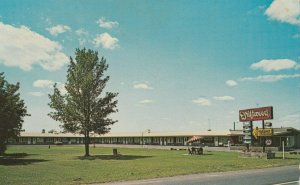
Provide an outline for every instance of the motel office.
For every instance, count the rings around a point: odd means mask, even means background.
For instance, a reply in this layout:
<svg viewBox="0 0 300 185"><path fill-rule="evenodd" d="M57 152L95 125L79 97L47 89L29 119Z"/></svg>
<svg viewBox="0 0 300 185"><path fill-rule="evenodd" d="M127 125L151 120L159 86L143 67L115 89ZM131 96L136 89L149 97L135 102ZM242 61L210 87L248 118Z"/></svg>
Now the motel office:
<svg viewBox="0 0 300 185"><path fill-rule="evenodd" d="M150 131L144 132L120 133L110 133L103 135L90 134L90 140L91 144L116 144L139 145L150 145L173 146L188 146L192 145L211 146L226 146L230 143L231 146L237 145L235 146L243 145L243 139L244 135L242 130L230 130L226 131L209 131L187 132L154 132ZM10 139L6 142L9 144L36 145L49 145L58 143L67 144L84 144L84 136L79 134L61 133L30 133L22 132L18 138L14 139ZM300 148L300 131L290 127L284 128L273 128L273 136L267 138L273 140L269 147L282 147L282 141L285 141L285 146L291 148ZM253 142L253 146L262 146L263 138L259 138ZM199 139L192 143L188 142L191 138L197 136Z"/></svg>

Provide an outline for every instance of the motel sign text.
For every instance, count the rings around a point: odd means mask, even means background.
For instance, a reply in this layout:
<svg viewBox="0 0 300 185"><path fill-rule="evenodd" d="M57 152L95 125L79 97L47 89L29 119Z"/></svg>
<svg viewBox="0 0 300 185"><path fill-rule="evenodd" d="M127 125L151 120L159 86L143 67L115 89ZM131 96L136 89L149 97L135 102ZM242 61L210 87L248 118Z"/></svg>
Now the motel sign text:
<svg viewBox="0 0 300 185"><path fill-rule="evenodd" d="M251 109L241 110L239 112L239 118L240 122L252 121L265 120L273 119L273 107L271 106L267 107L263 107Z"/></svg>

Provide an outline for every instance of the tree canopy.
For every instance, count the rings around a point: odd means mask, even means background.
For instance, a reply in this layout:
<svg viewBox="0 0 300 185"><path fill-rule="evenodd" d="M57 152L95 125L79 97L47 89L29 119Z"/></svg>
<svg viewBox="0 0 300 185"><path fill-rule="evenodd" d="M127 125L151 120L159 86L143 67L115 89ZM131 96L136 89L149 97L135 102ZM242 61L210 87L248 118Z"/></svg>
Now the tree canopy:
<svg viewBox="0 0 300 185"><path fill-rule="evenodd" d="M110 125L112 125L118 121L109 118L110 114L117 112L117 100L114 99L119 93L103 92L106 85L109 79L109 76L105 76L104 72L109 68L105 58L98 59L98 53L92 50L80 49L76 49L75 56L75 62L70 56L70 63L67 72L67 81L65 85L66 93L64 94L58 89L56 83L54 86L54 91L52 95L49 95L50 100L49 107L55 110L48 115L55 120L64 123L60 126L67 132L84 134L85 140L85 156L89 156L89 139L91 132L99 134L103 134L110 131Z"/></svg>
<svg viewBox="0 0 300 185"><path fill-rule="evenodd" d="M20 97L20 93L18 93L18 91L20 87L19 83L15 84L11 84L6 80L5 79L4 73L0 73L0 155L3 155L6 149L6 140L9 138L14 138L18 136L22 128L22 125L24 121L23 119L25 116L29 116L29 114L27 114L27 107L26 107L24 102Z"/></svg>

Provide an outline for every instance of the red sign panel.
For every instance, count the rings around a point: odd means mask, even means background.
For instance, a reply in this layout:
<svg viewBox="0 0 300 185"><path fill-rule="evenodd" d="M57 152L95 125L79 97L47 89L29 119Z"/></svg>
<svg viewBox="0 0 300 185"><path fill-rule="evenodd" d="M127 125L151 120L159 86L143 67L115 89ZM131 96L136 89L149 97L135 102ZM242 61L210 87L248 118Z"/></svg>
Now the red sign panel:
<svg viewBox="0 0 300 185"><path fill-rule="evenodd" d="M242 110L239 111L239 120L240 122L251 121L266 120L273 119L273 107L271 106L267 107L263 107L250 109Z"/></svg>

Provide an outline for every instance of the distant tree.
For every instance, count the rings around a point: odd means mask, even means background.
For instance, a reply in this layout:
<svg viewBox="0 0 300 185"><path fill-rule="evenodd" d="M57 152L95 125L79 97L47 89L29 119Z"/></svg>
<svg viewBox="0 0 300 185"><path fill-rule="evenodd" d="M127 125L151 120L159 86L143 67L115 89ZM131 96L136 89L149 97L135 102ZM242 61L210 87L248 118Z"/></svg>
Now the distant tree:
<svg viewBox="0 0 300 185"><path fill-rule="evenodd" d="M62 94L55 83L54 88L54 94L49 95L50 101L49 106L56 111L47 114L52 118L63 123L61 126L67 132L84 134L85 142L85 156L89 156L89 150L90 136L91 132L101 134L111 131L109 126L117 122L107 117L112 113L117 112L117 100L113 100L119 93L106 92L104 95L103 91L109 79L109 76L104 76L104 72L108 69L108 65L103 57L99 60L97 52L91 50L81 49L76 49L75 56L76 54L75 61L70 57L70 62L67 73L67 83L65 84L66 94Z"/></svg>
<svg viewBox="0 0 300 185"><path fill-rule="evenodd" d="M42 129L42 133L45 133L45 129Z"/></svg>
<svg viewBox="0 0 300 185"><path fill-rule="evenodd" d="M24 122L23 118L26 116L30 116L27 112L27 108L25 105L24 101L20 98L20 94L18 93L19 87L20 89L19 83L15 84L11 84L6 81L4 75L4 73L0 73L0 155L3 155L6 149L6 140L9 138L16 138L19 134L22 128L22 123Z"/></svg>
<svg viewBox="0 0 300 185"><path fill-rule="evenodd" d="M58 132L54 129L52 129L47 132L49 133L56 133Z"/></svg>

